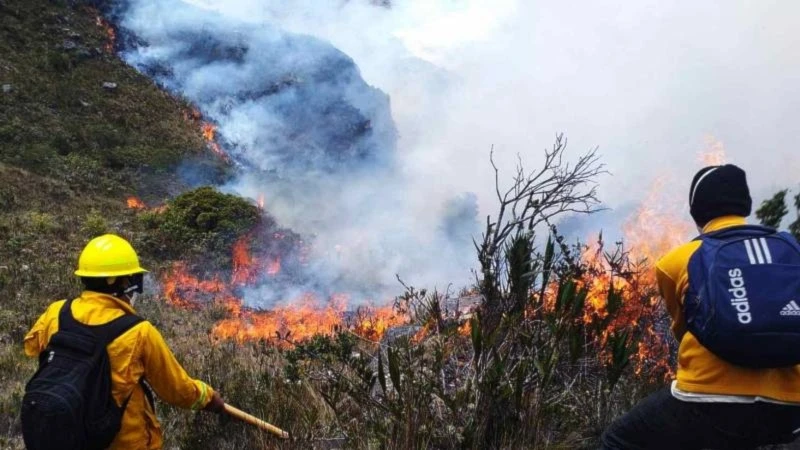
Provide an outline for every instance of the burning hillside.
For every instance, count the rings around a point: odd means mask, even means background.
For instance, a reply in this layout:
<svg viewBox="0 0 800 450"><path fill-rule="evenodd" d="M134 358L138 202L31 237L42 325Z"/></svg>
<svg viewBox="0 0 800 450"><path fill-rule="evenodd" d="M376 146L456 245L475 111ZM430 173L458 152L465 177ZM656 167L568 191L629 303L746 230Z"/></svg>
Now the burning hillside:
<svg viewBox="0 0 800 450"><path fill-rule="evenodd" d="M296 278L300 272L286 271L282 266L282 259L291 259L292 247L278 247L273 244L284 240L284 232L273 231L271 235L273 245L265 252L257 238L265 233L247 234L235 242L230 249L231 270L202 276L185 263L177 263L161 278L165 297L172 304L191 309L217 305L226 311L227 317L214 326L211 334L217 338L238 341L263 340L279 346L292 345L320 334L329 335L342 330L349 330L365 339L377 341L392 327L409 323L412 319L406 311L399 311L392 306L353 306L348 293L336 293L325 296L313 291L303 292L285 287L301 285ZM582 317L587 327L605 320L609 313L608 294L610 290L619 294L621 301L612 323L604 325L601 342L611 334L640 326L644 331L633 360L636 371L670 373L669 362L668 329L655 284L653 263L670 248L685 240L692 230L671 210L657 210L643 205L626 223L623 240L630 264L620 267L609 265L608 250L597 243L586 246L580 258L587 269L584 276L577 281L589 290ZM244 293L249 289L266 289L286 294L266 309L254 309L245 302ZM470 332L469 314L463 315L455 314L460 318L459 333L467 337ZM434 331L427 324L415 337L419 341ZM661 195L663 183L656 183L652 188L651 196ZM553 304L555 292L548 289L545 304ZM144 208L143 202L128 200L132 208ZM651 198L644 205L665 204Z"/></svg>
<svg viewBox="0 0 800 450"><path fill-rule="evenodd" d="M335 294L325 300L312 293L306 293L297 298L286 299L285 306L277 306L264 311L245 307L240 293L242 288L267 283L266 279L277 277L281 271L279 259L265 259L249 256L247 240L240 240L234 245L233 254L234 270L228 277L217 276L209 279L201 279L191 274L185 264L177 262L162 280L166 299L172 304L188 308L197 308L220 304L227 312L229 317L216 324L212 332L214 336L224 339L233 339L240 342L247 340L266 340L278 345L286 345L308 339L318 334L330 334L339 330L348 329L367 339L378 341L389 327L408 322L409 318L397 312L391 306L351 308L346 294Z"/></svg>

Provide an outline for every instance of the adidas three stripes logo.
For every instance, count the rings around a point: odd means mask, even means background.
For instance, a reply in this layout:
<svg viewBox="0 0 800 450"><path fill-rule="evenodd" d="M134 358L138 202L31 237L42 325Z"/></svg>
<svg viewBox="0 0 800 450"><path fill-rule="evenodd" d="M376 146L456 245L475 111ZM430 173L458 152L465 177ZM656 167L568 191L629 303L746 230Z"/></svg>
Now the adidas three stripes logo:
<svg viewBox="0 0 800 450"><path fill-rule="evenodd" d="M800 307L794 299L781 309L780 315L785 316L789 315L796 316L800 316Z"/></svg>
<svg viewBox="0 0 800 450"><path fill-rule="evenodd" d="M770 264L773 262L769 247L765 238L752 238L743 241L745 246L748 257L751 264ZM780 314L782 316L800 316L800 305L794 300L792 300L781 309Z"/></svg>
<svg viewBox="0 0 800 450"><path fill-rule="evenodd" d="M772 264L772 259L771 254L765 238L755 238L744 240L744 242L749 260L751 264Z"/></svg>

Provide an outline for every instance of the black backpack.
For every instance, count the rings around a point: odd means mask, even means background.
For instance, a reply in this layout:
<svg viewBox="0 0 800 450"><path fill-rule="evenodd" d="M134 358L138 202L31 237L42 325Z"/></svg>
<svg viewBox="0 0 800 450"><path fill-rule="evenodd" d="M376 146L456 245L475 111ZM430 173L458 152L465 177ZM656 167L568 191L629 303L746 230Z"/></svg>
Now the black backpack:
<svg viewBox="0 0 800 450"><path fill-rule="evenodd" d="M59 329L51 338L47 346L39 356L39 368L26 386L21 411L21 417L24 442L28 450L40 450L103 449L109 446L120 429L122 416L130 398L126 399L121 407L116 405L111 393L112 384L110 366L106 346L126 331L144 320L137 316L127 314L102 325L95 326L82 324L75 320L71 312L72 300L67 300L59 312Z"/></svg>

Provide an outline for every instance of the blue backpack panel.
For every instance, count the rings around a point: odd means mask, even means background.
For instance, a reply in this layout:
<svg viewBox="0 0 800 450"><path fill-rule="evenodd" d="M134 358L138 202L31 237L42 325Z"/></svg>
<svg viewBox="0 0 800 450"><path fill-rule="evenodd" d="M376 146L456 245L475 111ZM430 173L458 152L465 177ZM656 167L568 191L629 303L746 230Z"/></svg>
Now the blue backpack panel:
<svg viewBox="0 0 800 450"><path fill-rule="evenodd" d="M745 225L728 228L699 236L702 244L690 259L688 267L688 287L684 300L684 310L688 329L702 345L719 357L736 365L753 368L772 368L793 366L800 363L800 246L792 235L762 226Z"/></svg>

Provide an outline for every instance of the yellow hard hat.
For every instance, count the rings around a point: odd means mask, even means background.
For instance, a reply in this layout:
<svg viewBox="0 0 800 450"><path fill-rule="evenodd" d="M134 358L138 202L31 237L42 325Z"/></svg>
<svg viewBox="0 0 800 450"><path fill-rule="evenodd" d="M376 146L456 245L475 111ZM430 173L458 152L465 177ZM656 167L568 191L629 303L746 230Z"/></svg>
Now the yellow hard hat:
<svg viewBox="0 0 800 450"><path fill-rule="evenodd" d="M132 246L124 239L116 235L106 234L90 241L81 253L78 264L78 269L73 273L80 277L112 277L138 274L148 272L139 265L138 257Z"/></svg>

